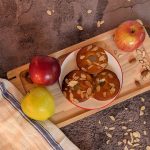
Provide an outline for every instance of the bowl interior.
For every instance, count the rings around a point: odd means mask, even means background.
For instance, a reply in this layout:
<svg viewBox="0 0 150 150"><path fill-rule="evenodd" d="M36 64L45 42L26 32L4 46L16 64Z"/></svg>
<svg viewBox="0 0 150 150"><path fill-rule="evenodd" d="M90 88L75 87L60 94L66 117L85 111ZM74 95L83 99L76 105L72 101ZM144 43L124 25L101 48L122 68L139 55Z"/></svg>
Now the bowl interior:
<svg viewBox="0 0 150 150"><path fill-rule="evenodd" d="M64 78L67 74L73 70L74 70L78 69L76 61L76 57L77 53L79 50L77 50L73 52L68 55L62 64L61 69L61 73L59 79L60 88L62 88L62 83ZM87 101L76 104L75 105L85 109L95 109L99 108L104 107L112 102L116 97L119 93L118 91L118 94L116 96L109 100L105 101L99 101L93 98L88 99ZM120 89L121 89L123 82L123 76L121 68L118 62L109 52L105 51L108 57L108 64L107 69L112 70L117 76L120 82Z"/></svg>

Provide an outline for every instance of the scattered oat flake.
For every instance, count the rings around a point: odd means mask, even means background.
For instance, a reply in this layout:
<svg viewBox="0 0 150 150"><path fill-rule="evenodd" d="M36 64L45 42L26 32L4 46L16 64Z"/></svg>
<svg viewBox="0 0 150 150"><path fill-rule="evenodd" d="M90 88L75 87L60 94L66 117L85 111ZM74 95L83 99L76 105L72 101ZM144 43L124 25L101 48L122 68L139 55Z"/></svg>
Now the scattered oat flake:
<svg viewBox="0 0 150 150"><path fill-rule="evenodd" d="M116 128L114 127L110 127L109 130L114 130Z"/></svg>
<svg viewBox="0 0 150 150"><path fill-rule="evenodd" d="M115 121L115 118L113 116L109 116L112 121Z"/></svg>
<svg viewBox="0 0 150 150"><path fill-rule="evenodd" d="M129 122L132 122L132 119L129 119Z"/></svg>
<svg viewBox="0 0 150 150"><path fill-rule="evenodd" d="M108 133L105 134L110 138L112 138L112 135Z"/></svg>
<svg viewBox="0 0 150 150"><path fill-rule="evenodd" d="M145 106L142 106L141 109L142 111L145 110Z"/></svg>
<svg viewBox="0 0 150 150"><path fill-rule="evenodd" d="M126 130L129 132L130 132L133 130L131 129Z"/></svg>
<svg viewBox="0 0 150 150"><path fill-rule="evenodd" d="M120 140L118 143L118 146L122 144L122 142Z"/></svg>
<svg viewBox="0 0 150 150"><path fill-rule="evenodd" d="M131 0L126 0L129 2L131 2Z"/></svg>
<svg viewBox="0 0 150 150"><path fill-rule="evenodd" d="M56 11L52 10L53 13Z"/></svg>
<svg viewBox="0 0 150 150"><path fill-rule="evenodd" d="M106 144L109 144L110 140L108 140L107 139Z"/></svg>
<svg viewBox="0 0 150 150"><path fill-rule="evenodd" d="M107 131L108 127L107 126L104 127Z"/></svg>
<svg viewBox="0 0 150 150"><path fill-rule="evenodd" d="M150 146L146 146L146 150L150 150Z"/></svg>
<svg viewBox="0 0 150 150"><path fill-rule="evenodd" d="M49 10L47 10L47 14L51 16L52 14L53 13Z"/></svg>
<svg viewBox="0 0 150 150"><path fill-rule="evenodd" d="M144 114L144 112L142 111L140 111L140 116L143 116Z"/></svg>
<svg viewBox="0 0 150 150"><path fill-rule="evenodd" d="M90 14L92 13L92 10L88 9L90 10L87 10L87 13Z"/></svg>
<svg viewBox="0 0 150 150"><path fill-rule="evenodd" d="M124 150L128 150L128 147L126 146L125 145Z"/></svg>
<svg viewBox="0 0 150 150"><path fill-rule="evenodd" d="M144 121L143 124L146 124L146 121Z"/></svg>
<svg viewBox="0 0 150 150"><path fill-rule="evenodd" d="M79 25L77 25L77 29L81 31L83 30L83 27Z"/></svg>
<svg viewBox="0 0 150 150"><path fill-rule="evenodd" d="M125 108L125 110L128 110L128 108Z"/></svg>
<svg viewBox="0 0 150 150"><path fill-rule="evenodd" d="M126 130L128 128L126 126L122 126L122 129Z"/></svg>
<svg viewBox="0 0 150 150"><path fill-rule="evenodd" d="M143 131L144 135L147 135L147 132L145 131Z"/></svg>
<svg viewBox="0 0 150 150"><path fill-rule="evenodd" d="M144 102L146 100L142 97L141 96L141 101Z"/></svg>

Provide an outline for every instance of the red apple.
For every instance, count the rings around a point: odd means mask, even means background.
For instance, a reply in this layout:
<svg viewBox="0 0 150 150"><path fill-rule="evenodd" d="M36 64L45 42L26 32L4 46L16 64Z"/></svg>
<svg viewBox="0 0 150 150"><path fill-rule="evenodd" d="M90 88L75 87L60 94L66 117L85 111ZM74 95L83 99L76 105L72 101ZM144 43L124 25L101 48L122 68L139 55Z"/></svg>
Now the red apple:
<svg viewBox="0 0 150 150"><path fill-rule="evenodd" d="M114 40L118 48L124 51L130 52L138 48L143 42L145 38L145 32L143 27L140 23L136 21L130 21L132 20L124 22L116 29L114 36Z"/></svg>
<svg viewBox="0 0 150 150"><path fill-rule="evenodd" d="M33 57L31 62L29 66L29 73L32 81L37 84L42 85L51 85L57 81L60 75L60 69L61 71L60 66L58 60L55 58L47 56L36 56L34 57Z"/></svg>

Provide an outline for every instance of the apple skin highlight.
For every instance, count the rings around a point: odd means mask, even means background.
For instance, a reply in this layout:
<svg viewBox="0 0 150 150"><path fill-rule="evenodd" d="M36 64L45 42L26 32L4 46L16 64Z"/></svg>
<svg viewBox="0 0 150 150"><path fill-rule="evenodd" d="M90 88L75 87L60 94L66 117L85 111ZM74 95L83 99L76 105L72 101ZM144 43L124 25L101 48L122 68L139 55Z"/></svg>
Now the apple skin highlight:
<svg viewBox="0 0 150 150"><path fill-rule="evenodd" d="M116 30L114 36L114 40L116 44L119 49L127 52L131 52L138 48L139 47L140 47L143 42L145 38L145 32L143 27L139 22L130 20L131 21L127 21L121 24Z"/></svg>

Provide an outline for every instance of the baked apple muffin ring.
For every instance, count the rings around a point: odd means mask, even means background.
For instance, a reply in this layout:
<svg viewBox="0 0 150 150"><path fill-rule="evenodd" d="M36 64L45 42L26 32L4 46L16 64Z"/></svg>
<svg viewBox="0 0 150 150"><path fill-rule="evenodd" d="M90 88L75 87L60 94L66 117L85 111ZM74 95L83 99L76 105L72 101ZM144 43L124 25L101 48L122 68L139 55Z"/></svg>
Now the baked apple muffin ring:
<svg viewBox="0 0 150 150"><path fill-rule="evenodd" d="M92 44L87 46L86 46L82 48L81 49L77 54L76 61L79 68L84 71L89 73L90 74L96 74L102 71L107 66L108 62L108 58L103 48L97 46L97 45Z"/></svg>
<svg viewBox="0 0 150 150"><path fill-rule="evenodd" d="M63 81L62 86L62 91L66 98L72 102L75 103L83 102L90 98L91 97L93 90L93 80L91 76L87 73L81 70L74 70L72 71L66 75Z"/></svg>
<svg viewBox="0 0 150 150"><path fill-rule="evenodd" d="M120 83L118 77L117 78L116 74L109 70L106 69L104 70L100 73L95 76L95 82L94 80L95 84L94 95L93 97L98 100L102 100L102 101L111 99L117 95L120 89Z"/></svg>

